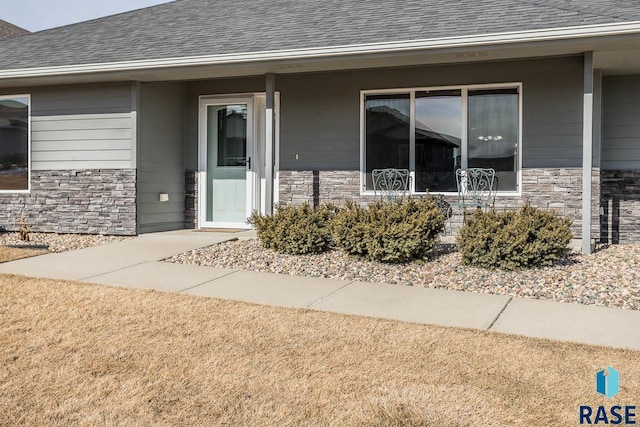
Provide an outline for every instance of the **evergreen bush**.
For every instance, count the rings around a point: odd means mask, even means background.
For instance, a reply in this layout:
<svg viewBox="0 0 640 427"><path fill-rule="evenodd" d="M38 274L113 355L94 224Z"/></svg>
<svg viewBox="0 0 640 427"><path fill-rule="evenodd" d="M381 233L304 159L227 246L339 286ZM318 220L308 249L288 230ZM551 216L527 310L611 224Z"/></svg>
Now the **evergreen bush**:
<svg viewBox="0 0 640 427"><path fill-rule="evenodd" d="M438 241L438 234L444 229L444 218L440 209L432 197L416 199L401 199L395 202L383 201L376 201L367 207L363 207L351 202L347 203L346 208L340 210L336 215L332 223L332 235L333 241L337 246L348 254L371 260L392 263L402 263L424 258L431 251Z"/></svg>
<svg viewBox="0 0 640 427"><path fill-rule="evenodd" d="M272 249L280 253L297 255L319 253L327 250L331 244L331 240L329 224L336 214L337 208L332 205L322 205L314 210L308 203L300 206L277 206L274 215L262 215L255 211L247 222L253 225L257 232L258 238L264 248Z"/></svg>
<svg viewBox="0 0 640 427"><path fill-rule="evenodd" d="M458 237L458 248L464 264L483 268L513 270L551 265L557 261L566 248L572 236L570 219L559 215L553 211L541 209L527 205L516 211L493 211L486 212L479 209L468 215Z"/></svg>

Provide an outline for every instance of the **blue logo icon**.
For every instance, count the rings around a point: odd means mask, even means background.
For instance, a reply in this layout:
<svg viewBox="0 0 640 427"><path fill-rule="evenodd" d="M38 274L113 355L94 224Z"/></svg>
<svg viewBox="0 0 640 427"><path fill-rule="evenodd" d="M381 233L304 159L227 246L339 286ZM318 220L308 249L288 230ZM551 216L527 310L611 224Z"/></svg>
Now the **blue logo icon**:
<svg viewBox="0 0 640 427"><path fill-rule="evenodd" d="M615 396L620 391L619 386L619 372L610 366L607 366L606 372L605 370L598 371L596 374L596 391L600 394L604 395L609 399Z"/></svg>

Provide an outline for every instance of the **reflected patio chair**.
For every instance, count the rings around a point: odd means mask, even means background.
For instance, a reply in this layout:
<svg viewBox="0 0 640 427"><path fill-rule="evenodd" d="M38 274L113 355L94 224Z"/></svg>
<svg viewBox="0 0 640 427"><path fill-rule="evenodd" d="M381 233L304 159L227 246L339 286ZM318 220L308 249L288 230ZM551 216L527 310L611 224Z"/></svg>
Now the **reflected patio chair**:
<svg viewBox="0 0 640 427"><path fill-rule="evenodd" d="M441 211L444 218L444 228L442 234L447 236L447 224L449 229L449 233L452 234L452 230L451 219L453 216L453 212L452 205L444 199L444 195L439 194L435 200L436 204Z"/></svg>
<svg viewBox="0 0 640 427"><path fill-rule="evenodd" d="M386 169L374 169L372 172L372 176L374 193L377 197L379 195L384 199L391 201L404 197L408 194L410 182L409 170L403 169L388 168Z"/></svg>
<svg viewBox="0 0 640 427"><path fill-rule="evenodd" d="M470 208L488 209L494 207L497 185L495 170L491 168L486 169L482 168L469 168L467 169L460 169L456 170L456 179L458 194L458 200L456 207L462 209L463 213Z"/></svg>

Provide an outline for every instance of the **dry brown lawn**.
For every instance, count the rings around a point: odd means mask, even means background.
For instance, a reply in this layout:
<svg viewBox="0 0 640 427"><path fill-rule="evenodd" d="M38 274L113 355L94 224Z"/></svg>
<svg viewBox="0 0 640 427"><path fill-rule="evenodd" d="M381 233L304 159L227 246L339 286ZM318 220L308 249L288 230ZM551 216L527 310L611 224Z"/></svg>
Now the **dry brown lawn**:
<svg viewBox="0 0 640 427"><path fill-rule="evenodd" d="M295 309L286 309L158 292L123 289L68 282L0 275L0 425L168 425L207 426L216 425L425 426L508 425L535 426L577 425L579 405L640 404L640 353L467 330L437 327ZM595 393L594 373L608 364L620 370L622 393L609 401Z"/></svg>
<svg viewBox="0 0 640 427"><path fill-rule="evenodd" d="M41 255L48 252L45 250L38 249L20 248L16 248L4 246L0 246L0 263L2 263L20 259L34 256Z"/></svg>

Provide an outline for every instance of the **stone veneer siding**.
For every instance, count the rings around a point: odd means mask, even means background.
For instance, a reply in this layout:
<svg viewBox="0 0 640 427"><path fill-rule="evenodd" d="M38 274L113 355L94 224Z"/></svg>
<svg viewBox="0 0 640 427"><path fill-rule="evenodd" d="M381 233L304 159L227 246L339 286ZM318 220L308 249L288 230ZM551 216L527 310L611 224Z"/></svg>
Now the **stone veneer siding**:
<svg viewBox="0 0 640 427"><path fill-rule="evenodd" d="M554 209L561 214L566 215L573 220L573 231L575 239L581 237L582 170L578 168L571 169L553 168L522 170L522 182L523 188L521 196L497 195L495 204L498 209L509 209L521 207L528 201L534 206ZM315 171L319 178L314 190L314 171L279 171L279 200L284 205L298 205L305 202L314 203L330 202L341 203L348 199L364 204L374 200L374 196L360 196L360 171ZM593 183L592 188L592 239L599 236L599 218L600 172L595 168L592 172ZM446 200L455 201L456 197L447 196Z"/></svg>
<svg viewBox="0 0 640 427"><path fill-rule="evenodd" d="M523 189L521 197L500 196L496 198L496 208L517 208L522 206L528 201L535 207L554 209L559 213L572 219L574 238L581 238L582 234L582 169L572 169L546 169L522 169L522 181ZM600 173L599 169L592 169L591 233L591 239L599 238L599 225Z"/></svg>
<svg viewBox="0 0 640 427"><path fill-rule="evenodd" d="M36 232L75 233L121 235L136 235L136 169L110 170L32 171L31 190L28 194L12 193L0 193L0 227L12 232L18 229L21 215L23 215L31 231Z"/></svg>
<svg viewBox="0 0 640 427"><path fill-rule="evenodd" d="M602 170L602 205L603 213L601 221L601 241L609 243L631 243L640 241L640 170Z"/></svg>
<svg viewBox="0 0 640 427"><path fill-rule="evenodd" d="M195 171L187 171L185 174L185 227L188 229L196 229L198 226L198 173Z"/></svg>

